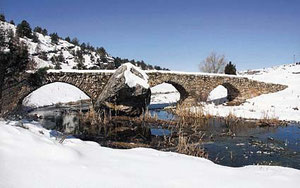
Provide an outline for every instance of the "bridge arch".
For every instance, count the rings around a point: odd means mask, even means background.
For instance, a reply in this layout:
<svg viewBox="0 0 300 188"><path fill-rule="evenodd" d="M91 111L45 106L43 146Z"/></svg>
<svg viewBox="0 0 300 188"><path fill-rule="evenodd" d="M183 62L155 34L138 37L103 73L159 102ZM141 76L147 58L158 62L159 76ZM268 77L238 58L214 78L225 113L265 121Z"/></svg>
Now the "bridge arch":
<svg viewBox="0 0 300 188"><path fill-rule="evenodd" d="M189 95L189 94L183 85L173 81L168 81L170 80L166 81L156 82L155 84L151 84L151 87L154 87L164 83L170 84L179 92L180 96L179 102L181 102L185 100Z"/></svg>
<svg viewBox="0 0 300 188"><path fill-rule="evenodd" d="M230 101L228 102L232 101L237 98L240 94L240 93L239 89L232 84L228 82L223 82L225 83L220 83L219 85L215 86L210 90L209 89L208 95L211 94L217 87L219 90L219 92L223 92L225 91L221 89L223 88L218 87L221 86L227 90L225 97L224 94L225 93L218 94L223 97L224 96L224 98L220 98L216 100L221 100L217 102L222 102L219 104L225 103L223 102ZM223 99L227 98L226 99L226 100ZM213 103L213 100L212 101Z"/></svg>
<svg viewBox="0 0 300 188"><path fill-rule="evenodd" d="M93 101L91 97L88 93L75 85L65 82L50 82L52 83L47 83L45 84L32 89L25 93L21 96L18 102L18 105L23 106L35 106L38 104L33 104L35 103L35 99L40 99L39 103L41 103L38 105L44 106L46 106L58 103L62 103L73 102L81 100L85 100L89 99L93 104ZM39 91L41 92L36 92Z"/></svg>
<svg viewBox="0 0 300 188"><path fill-rule="evenodd" d="M227 90L228 94L227 92L227 98L229 101L233 101L235 99L240 95L240 91L235 86L228 82L226 82L221 85L224 86Z"/></svg>

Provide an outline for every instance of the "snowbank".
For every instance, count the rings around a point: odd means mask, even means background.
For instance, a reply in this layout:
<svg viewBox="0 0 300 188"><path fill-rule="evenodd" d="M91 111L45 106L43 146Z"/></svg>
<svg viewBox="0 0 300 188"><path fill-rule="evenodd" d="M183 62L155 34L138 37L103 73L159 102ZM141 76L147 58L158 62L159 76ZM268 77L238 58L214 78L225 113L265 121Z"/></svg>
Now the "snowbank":
<svg viewBox="0 0 300 188"><path fill-rule="evenodd" d="M300 171L295 169L279 167L263 166L250 166L239 168L226 167L215 164L208 160L169 152L163 152L150 149L140 148L127 150L113 149L102 147L94 142L82 141L78 139L66 139L63 144L59 144L53 135L53 131L46 130L35 123L26 123L23 125L29 129L13 126L16 122L7 123L9 122L0 121L0 187L28 187L32 188L63 187L149 187L220 187L268 188L297 187L300 183Z"/></svg>

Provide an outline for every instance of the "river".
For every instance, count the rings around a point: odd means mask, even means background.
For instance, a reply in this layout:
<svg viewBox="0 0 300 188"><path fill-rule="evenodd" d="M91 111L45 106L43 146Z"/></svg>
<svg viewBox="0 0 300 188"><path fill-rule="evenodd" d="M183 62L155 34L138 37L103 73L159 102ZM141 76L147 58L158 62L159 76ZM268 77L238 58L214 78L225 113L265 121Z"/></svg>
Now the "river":
<svg viewBox="0 0 300 188"><path fill-rule="evenodd" d="M208 158L215 163L227 166L239 167L247 165L257 164L270 165L276 165L300 169L300 125L291 123L286 126L260 127L255 124L250 122L240 125L229 126L217 119L210 119L207 124L203 124L197 131L203 135L201 142L201 144L207 154ZM77 126L78 121L77 114L79 109L84 112L88 111L88 104L84 104L79 107L77 106L51 106L35 109L28 114L32 117L43 117L41 118L37 118L42 125L48 129L56 129L59 122L66 121L73 126ZM156 114L157 118L163 120L176 120L176 116L165 110L161 109L153 109L149 111L152 115ZM157 137L168 136L172 131L165 127L156 126L151 128L151 132L152 136ZM70 113L63 113L67 111Z"/></svg>

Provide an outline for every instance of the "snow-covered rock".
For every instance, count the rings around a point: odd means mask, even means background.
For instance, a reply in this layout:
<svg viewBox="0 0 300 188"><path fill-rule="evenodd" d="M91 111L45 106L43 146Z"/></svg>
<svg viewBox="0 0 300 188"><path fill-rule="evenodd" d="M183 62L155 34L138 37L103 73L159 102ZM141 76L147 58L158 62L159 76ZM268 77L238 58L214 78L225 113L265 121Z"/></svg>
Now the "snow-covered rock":
<svg viewBox="0 0 300 188"><path fill-rule="evenodd" d="M144 111L146 107L150 102L150 98L151 92L149 88L148 81L148 76L142 70L135 66L130 63L126 63L119 67L110 78L108 82L98 98L95 105L95 110L99 111L104 109L108 109L117 114L121 115L138 116Z"/></svg>

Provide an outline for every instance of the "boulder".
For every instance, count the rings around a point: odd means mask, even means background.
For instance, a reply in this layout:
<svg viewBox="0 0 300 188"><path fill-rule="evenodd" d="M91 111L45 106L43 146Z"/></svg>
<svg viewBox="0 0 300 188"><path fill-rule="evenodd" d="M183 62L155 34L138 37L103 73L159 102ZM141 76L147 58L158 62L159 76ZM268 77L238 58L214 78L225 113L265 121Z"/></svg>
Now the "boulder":
<svg viewBox="0 0 300 188"><path fill-rule="evenodd" d="M139 68L135 66L130 63L125 63L117 69L113 75L112 75L104 89L97 99L94 107L97 112L110 110L112 113L112 115L117 115L138 116L142 114L142 113L150 102L151 92L148 83L148 76Z"/></svg>

